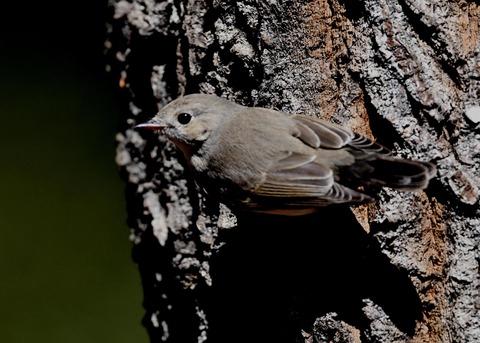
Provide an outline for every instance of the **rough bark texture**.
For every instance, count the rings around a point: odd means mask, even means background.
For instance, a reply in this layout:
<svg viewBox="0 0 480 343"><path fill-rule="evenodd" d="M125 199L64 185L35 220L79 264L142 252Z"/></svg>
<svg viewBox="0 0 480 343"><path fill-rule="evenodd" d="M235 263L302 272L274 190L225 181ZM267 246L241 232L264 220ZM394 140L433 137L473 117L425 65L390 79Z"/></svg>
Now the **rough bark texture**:
<svg viewBox="0 0 480 343"><path fill-rule="evenodd" d="M117 161L127 185L126 192L134 260L138 265L144 285L146 315L143 321L153 342L412 342L480 342L480 216L479 207L480 185L480 98L480 13L478 1L367 0L259 1L190 1L111 0L112 16L107 52L109 65L123 99L125 111L119 125ZM131 127L151 117L162 106L183 93L214 93L246 105L262 106L323 117L374 137L399 156L435 161L439 175L425 192L410 193L382 190L376 204L353 208L329 208L316 215L294 218L283 218L255 215L236 218L226 207L199 195L177 150L168 142L152 133L140 134Z"/></svg>

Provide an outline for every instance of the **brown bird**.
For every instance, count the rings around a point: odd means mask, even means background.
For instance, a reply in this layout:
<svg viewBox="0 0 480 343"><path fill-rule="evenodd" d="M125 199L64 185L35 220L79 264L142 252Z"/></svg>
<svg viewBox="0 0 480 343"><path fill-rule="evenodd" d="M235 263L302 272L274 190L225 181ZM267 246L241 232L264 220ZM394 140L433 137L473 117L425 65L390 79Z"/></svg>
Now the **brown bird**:
<svg viewBox="0 0 480 343"><path fill-rule="evenodd" d="M150 121L136 126L136 128L159 130L182 151L190 167L196 182L205 193L234 208L285 215L301 215L313 212L320 207L332 204L358 204L373 201L372 197L362 192L363 186L386 187L408 191L425 189L436 172L435 166L430 163L391 157L387 149L369 139L346 128L320 119L302 115L284 113L270 109L242 106L213 95L191 94L177 99L168 104Z"/></svg>

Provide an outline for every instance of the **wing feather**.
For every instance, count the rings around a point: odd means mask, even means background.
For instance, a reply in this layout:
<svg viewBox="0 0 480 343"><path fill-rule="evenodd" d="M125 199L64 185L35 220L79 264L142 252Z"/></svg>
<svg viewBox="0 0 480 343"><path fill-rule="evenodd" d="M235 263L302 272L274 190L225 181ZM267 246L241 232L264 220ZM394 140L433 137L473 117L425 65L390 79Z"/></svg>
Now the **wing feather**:
<svg viewBox="0 0 480 343"><path fill-rule="evenodd" d="M364 136L357 134L355 134L355 136L352 140L348 145L356 150L368 153L383 154L388 155L391 153L388 149L381 145Z"/></svg>
<svg viewBox="0 0 480 343"><path fill-rule="evenodd" d="M391 152L388 149L368 138L362 135L353 132L347 128L331 123L325 121L321 119L302 115L297 115L292 117L297 121L297 127L302 134L297 138L301 139L304 143L316 148L339 149L345 147L349 147L362 152L371 153L389 154ZM318 139L313 139L311 136L311 132L313 132ZM320 140L320 144L316 143ZM305 129L306 126L309 130Z"/></svg>
<svg viewBox="0 0 480 343"><path fill-rule="evenodd" d="M314 131L309 126L304 124L305 123L297 122L296 129L297 127L298 131L294 136L298 138L306 144L314 148L318 148L320 147L322 142L321 139L318 134Z"/></svg>
<svg viewBox="0 0 480 343"><path fill-rule="evenodd" d="M255 210L262 211L271 211L294 209L304 210L336 203L363 203L373 200L369 196L335 182L334 177L334 172L325 162L325 155L318 154L320 149L332 150L346 148L359 150L366 148L376 151L383 148L369 139L354 133L348 129L319 119L301 115L290 116L294 123L291 135L302 142L301 146L293 142L284 148L293 150L276 152L277 156L263 174L262 180L245 201L248 206ZM345 158L345 150L338 158Z"/></svg>
<svg viewBox="0 0 480 343"><path fill-rule="evenodd" d="M320 146L311 146L315 148L321 147L324 148L339 149L351 142L354 137L354 133L348 129L322 120L318 118L300 115L292 116L293 119L297 121L297 127L306 126L312 131L313 131L320 141ZM304 140L302 136L298 136L305 144L309 144L309 139Z"/></svg>
<svg viewBox="0 0 480 343"><path fill-rule="evenodd" d="M281 159L271 166L270 170L267 172L263 181L253 192L256 197L274 199L282 199L282 206L289 207L294 207L323 206L333 203L356 202L363 202L371 200L368 196L343 186L335 182L332 170L318 162L315 155L304 155L296 153L284 154Z"/></svg>

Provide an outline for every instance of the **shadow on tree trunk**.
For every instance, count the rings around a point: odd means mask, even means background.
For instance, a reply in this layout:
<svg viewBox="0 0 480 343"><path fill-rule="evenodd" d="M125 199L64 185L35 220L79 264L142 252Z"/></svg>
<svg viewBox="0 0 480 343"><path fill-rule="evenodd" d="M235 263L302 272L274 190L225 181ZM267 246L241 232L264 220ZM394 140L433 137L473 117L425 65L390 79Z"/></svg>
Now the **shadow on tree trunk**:
<svg viewBox="0 0 480 343"><path fill-rule="evenodd" d="M340 319L364 331L369 325L362 311L363 299L369 298L382 307L399 329L411 335L414 331L415 321L421 318L421 305L414 288L405 273L389 263L386 257L382 255L376 243L363 231L347 208L333 207L311 216L290 218L262 215L239 216L239 227L226 232L222 240L227 243L214 258L211 271L214 282L208 293L205 303L210 331L208 342L246 342L254 340L260 342L291 342L300 341L301 330L311 333L315 318L330 312L337 312Z"/></svg>

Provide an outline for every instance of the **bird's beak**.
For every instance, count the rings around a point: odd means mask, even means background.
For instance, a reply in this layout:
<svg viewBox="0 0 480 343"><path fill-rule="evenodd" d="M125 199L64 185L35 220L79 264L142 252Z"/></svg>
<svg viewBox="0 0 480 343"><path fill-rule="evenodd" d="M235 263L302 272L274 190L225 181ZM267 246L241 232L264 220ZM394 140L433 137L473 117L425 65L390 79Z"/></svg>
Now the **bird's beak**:
<svg viewBox="0 0 480 343"><path fill-rule="evenodd" d="M165 126L165 125L152 120L147 121L147 122L139 124L134 127L136 129L140 129L157 130L161 130L166 127Z"/></svg>

